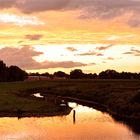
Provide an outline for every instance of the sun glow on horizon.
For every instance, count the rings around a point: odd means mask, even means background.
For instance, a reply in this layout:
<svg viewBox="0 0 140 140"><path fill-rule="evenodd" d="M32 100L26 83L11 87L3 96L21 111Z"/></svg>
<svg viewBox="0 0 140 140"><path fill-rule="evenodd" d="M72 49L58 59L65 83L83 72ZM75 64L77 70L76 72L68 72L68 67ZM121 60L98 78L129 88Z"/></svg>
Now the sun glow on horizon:
<svg viewBox="0 0 140 140"><path fill-rule="evenodd" d="M84 0L82 2L79 0L75 3L70 0L69 3L62 1L58 4L55 0L51 2L47 1L43 1L32 3L31 0L20 2L15 0L11 1L3 1L3 3L0 7L1 8L0 13L0 59L4 60L9 65L16 65L28 71L37 71L41 72L48 71L52 73L57 70L64 70L66 73L75 68L79 68L86 72L99 72L109 68L121 71L126 71L139 72L140 67L140 63L139 59L140 55L140 27L139 12L137 8L138 2L131 1L126 1L128 4L124 8L125 2L115 1L111 0L109 6L107 1L105 4L103 0L101 0L100 7L96 1ZM120 9L124 9L123 14ZM127 11L130 7L131 11ZM21 60L19 61L19 56Z"/></svg>

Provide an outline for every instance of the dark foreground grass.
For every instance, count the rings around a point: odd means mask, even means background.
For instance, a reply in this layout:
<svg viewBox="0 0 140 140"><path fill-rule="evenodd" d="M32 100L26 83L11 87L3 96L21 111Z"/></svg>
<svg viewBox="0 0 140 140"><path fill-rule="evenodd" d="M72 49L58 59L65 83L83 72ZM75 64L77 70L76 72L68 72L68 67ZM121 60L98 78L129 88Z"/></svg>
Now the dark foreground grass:
<svg viewBox="0 0 140 140"><path fill-rule="evenodd" d="M0 116L4 117L7 116L16 116L20 115L24 117L33 116L49 116L64 115L68 114L70 112L71 108L63 108L63 109L59 106L52 103L49 103L42 99L38 99L34 97L30 96L30 94L26 95L28 94L25 95L25 91L29 89L36 88L40 88L45 86L46 84L46 83L39 81L41 82L17 82L9 83L0 83ZM20 110L20 114L18 114L18 110Z"/></svg>
<svg viewBox="0 0 140 140"><path fill-rule="evenodd" d="M46 107L45 111L48 110L52 111L53 109L57 109L54 107L48 106L51 105L43 102L44 101L39 101L36 99L30 99L30 95L31 93L40 92L47 96L49 94L57 95L67 97L71 97L84 100L97 102L98 103L106 107L107 111L113 114L119 114L119 115L128 117L133 118L139 118L140 120L140 80L52 80L48 81L38 81L26 82L4 83L0 83L0 111L5 110L13 110L19 108L19 107L24 109L28 111L33 111L38 110L43 111Z"/></svg>

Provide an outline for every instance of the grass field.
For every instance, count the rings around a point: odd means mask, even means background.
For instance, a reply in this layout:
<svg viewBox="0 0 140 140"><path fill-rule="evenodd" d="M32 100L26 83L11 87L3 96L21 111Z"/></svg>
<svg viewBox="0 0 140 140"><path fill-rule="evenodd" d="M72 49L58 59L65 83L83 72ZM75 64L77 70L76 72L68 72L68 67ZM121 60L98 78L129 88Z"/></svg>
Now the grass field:
<svg viewBox="0 0 140 140"><path fill-rule="evenodd" d="M45 95L49 94L58 95L66 97L72 97L96 102L105 106L111 112L112 112L123 115L133 118L140 118L140 80L49 80L47 81L38 81L6 83L0 83L0 111L11 110L16 110L17 108L21 108L27 111L54 112L58 110L59 110L56 106L46 103L46 102L35 99L30 98L29 94L37 92L41 92Z"/></svg>
<svg viewBox="0 0 140 140"><path fill-rule="evenodd" d="M0 83L0 116L4 117L5 116L17 116L17 110L21 109L20 110L25 113L21 115L24 116L50 116L61 115L65 115L69 113L71 109L69 108L68 108L65 110L63 110L58 106L52 103L49 103L43 100L44 99L39 99L32 97L29 95L24 96L23 94L27 89L38 88L44 87L46 84L46 82L43 82L43 84L40 80L40 82L14 82L4 83Z"/></svg>

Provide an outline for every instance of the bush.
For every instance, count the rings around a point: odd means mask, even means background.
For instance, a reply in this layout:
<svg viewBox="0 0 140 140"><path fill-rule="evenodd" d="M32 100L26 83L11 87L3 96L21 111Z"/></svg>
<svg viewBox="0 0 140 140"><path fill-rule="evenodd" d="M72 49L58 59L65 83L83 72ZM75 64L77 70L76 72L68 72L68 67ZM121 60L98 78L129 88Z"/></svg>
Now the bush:
<svg viewBox="0 0 140 140"><path fill-rule="evenodd" d="M132 103L136 103L140 104L140 92L138 92L132 99Z"/></svg>

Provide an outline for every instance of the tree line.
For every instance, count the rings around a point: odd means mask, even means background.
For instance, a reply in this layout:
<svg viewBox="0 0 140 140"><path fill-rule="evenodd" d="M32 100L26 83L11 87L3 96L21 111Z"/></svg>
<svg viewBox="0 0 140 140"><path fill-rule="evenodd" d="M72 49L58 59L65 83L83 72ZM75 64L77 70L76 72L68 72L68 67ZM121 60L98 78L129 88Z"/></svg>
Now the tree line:
<svg viewBox="0 0 140 140"><path fill-rule="evenodd" d="M85 73L80 69L76 69L74 70L73 70L69 73L71 74L66 74L65 72L61 71L55 72L54 74L50 74L47 72L41 74L37 73L31 73L28 75L33 76L44 76L48 77L52 79L57 77L58 78L73 79L140 79L140 73L124 72L118 72L114 70L109 69L101 72L99 74L93 73Z"/></svg>
<svg viewBox="0 0 140 140"><path fill-rule="evenodd" d="M5 63L4 62L0 60L0 82L6 82L19 81L23 81L30 76L42 76L47 77L52 79L55 78L73 79L140 79L140 73L124 72L118 72L114 70L109 69L101 72L99 74L93 73L85 73L80 69L76 69L71 71L70 74L68 74L62 71L58 71L52 74L50 74L47 72L41 74L39 73L28 73L17 66L13 66L7 67Z"/></svg>
<svg viewBox="0 0 140 140"><path fill-rule="evenodd" d="M1 60L0 61L0 82L10 82L17 81L21 81L25 80L28 76L28 75L25 71L21 69L17 66L13 66L7 67L5 63Z"/></svg>

